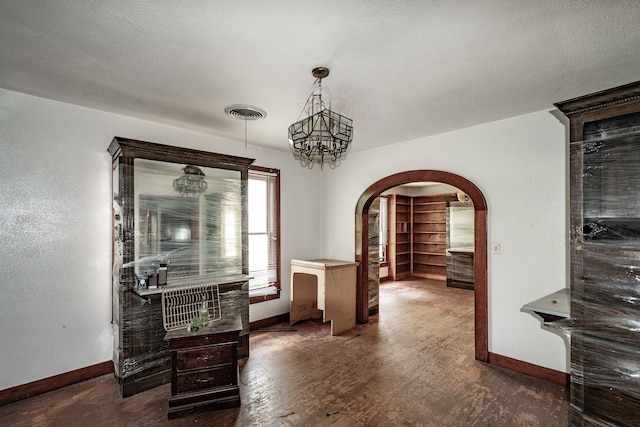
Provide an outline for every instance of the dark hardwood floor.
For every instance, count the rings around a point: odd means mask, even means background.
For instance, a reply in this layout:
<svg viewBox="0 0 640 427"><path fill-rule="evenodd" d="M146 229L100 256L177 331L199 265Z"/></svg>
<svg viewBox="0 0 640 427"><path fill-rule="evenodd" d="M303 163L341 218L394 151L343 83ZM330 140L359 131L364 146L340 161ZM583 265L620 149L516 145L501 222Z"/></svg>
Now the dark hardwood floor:
<svg viewBox="0 0 640 427"><path fill-rule="evenodd" d="M568 390L559 385L474 361L473 306L473 291L447 288L442 283L409 280L383 283L380 294L380 313L371 317L369 322L339 336L330 336L330 325L313 320L295 325L295 331L287 331L288 323L251 334L251 356L240 363L241 408L202 412L171 421L166 419L169 384L125 399L119 397L113 376L107 375L0 407L0 425L13 426L349 426L569 426Z"/></svg>

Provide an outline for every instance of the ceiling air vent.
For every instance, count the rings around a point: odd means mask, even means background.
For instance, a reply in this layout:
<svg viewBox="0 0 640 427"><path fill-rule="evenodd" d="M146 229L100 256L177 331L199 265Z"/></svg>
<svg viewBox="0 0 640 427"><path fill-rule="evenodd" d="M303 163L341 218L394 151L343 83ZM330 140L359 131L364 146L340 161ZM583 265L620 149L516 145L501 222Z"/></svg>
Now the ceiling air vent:
<svg viewBox="0 0 640 427"><path fill-rule="evenodd" d="M265 111L257 107L248 105L237 104L235 105L231 105L225 108L225 112L231 117L243 120L258 120L263 119L267 115Z"/></svg>

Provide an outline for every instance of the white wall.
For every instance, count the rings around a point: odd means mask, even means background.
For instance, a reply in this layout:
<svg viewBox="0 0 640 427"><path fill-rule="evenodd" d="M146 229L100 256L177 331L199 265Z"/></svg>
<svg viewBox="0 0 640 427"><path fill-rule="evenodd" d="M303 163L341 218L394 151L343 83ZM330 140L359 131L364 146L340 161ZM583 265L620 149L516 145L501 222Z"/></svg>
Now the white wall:
<svg viewBox="0 0 640 427"><path fill-rule="evenodd" d="M257 159L254 164L281 169L282 259L283 293L281 299L250 306L251 322L289 311L290 258L333 258L353 260L355 247L354 226L356 200L370 184L393 173L415 169L435 169L458 173L473 182L483 191L488 203L489 243L501 243L502 254L489 256L489 349L493 352L557 370L566 370L566 351L562 339L541 329L538 321L519 309L525 303L566 286L565 208L566 164L564 127L547 111L349 155L337 169L302 168L290 154L249 146L178 128L38 98L0 89L0 181L3 185L0 194L0 390L110 360L112 351L110 276L111 278L110 159L106 149L114 135Z"/></svg>
<svg viewBox="0 0 640 427"><path fill-rule="evenodd" d="M324 205L325 257L349 260L354 260L354 218L356 202L366 188L377 180L398 172L421 169L441 170L461 175L476 184L486 197L488 205L488 244L500 243L501 254L489 254L488 265L489 329L489 351L567 373L567 350L563 338L541 329L539 321L529 314L519 311L524 304L567 286L566 187L567 178L565 128L548 110L362 152L350 153L338 169L324 169L324 199L332 201Z"/></svg>
<svg viewBox="0 0 640 427"><path fill-rule="evenodd" d="M112 355L111 302L111 159L106 150L113 137L118 136L257 159L255 165L281 169L282 259L283 293L280 299L250 306L250 321L289 312L289 260L296 257L321 258L320 197L308 197L300 204L300 194L322 194L322 176L320 171L300 167L290 154L241 144L173 127L38 98L0 89L0 183L0 287L0 390L110 360Z"/></svg>

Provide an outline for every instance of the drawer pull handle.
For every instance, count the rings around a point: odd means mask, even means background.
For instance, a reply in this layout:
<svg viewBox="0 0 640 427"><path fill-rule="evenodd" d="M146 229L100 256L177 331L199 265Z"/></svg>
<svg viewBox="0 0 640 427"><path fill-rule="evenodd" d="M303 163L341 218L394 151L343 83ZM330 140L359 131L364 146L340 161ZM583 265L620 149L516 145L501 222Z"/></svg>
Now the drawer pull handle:
<svg viewBox="0 0 640 427"><path fill-rule="evenodd" d="M200 383L207 383L211 381L212 379L210 378L206 378L208 379L198 379L197 382Z"/></svg>
<svg viewBox="0 0 640 427"><path fill-rule="evenodd" d="M203 361L207 361L212 357L208 355L204 355L206 356L201 356L199 359Z"/></svg>

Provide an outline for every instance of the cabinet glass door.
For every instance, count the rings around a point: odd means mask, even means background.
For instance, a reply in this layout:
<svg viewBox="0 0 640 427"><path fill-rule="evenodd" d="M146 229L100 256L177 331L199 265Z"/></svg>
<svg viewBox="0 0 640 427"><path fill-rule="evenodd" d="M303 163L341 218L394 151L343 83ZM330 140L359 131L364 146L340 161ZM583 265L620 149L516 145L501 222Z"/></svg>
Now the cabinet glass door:
<svg viewBox="0 0 640 427"><path fill-rule="evenodd" d="M640 165L640 113L587 123L584 127L584 139L582 143L583 217L583 232L585 242L601 243L614 242L634 245L640 243L640 179L639 169Z"/></svg>

